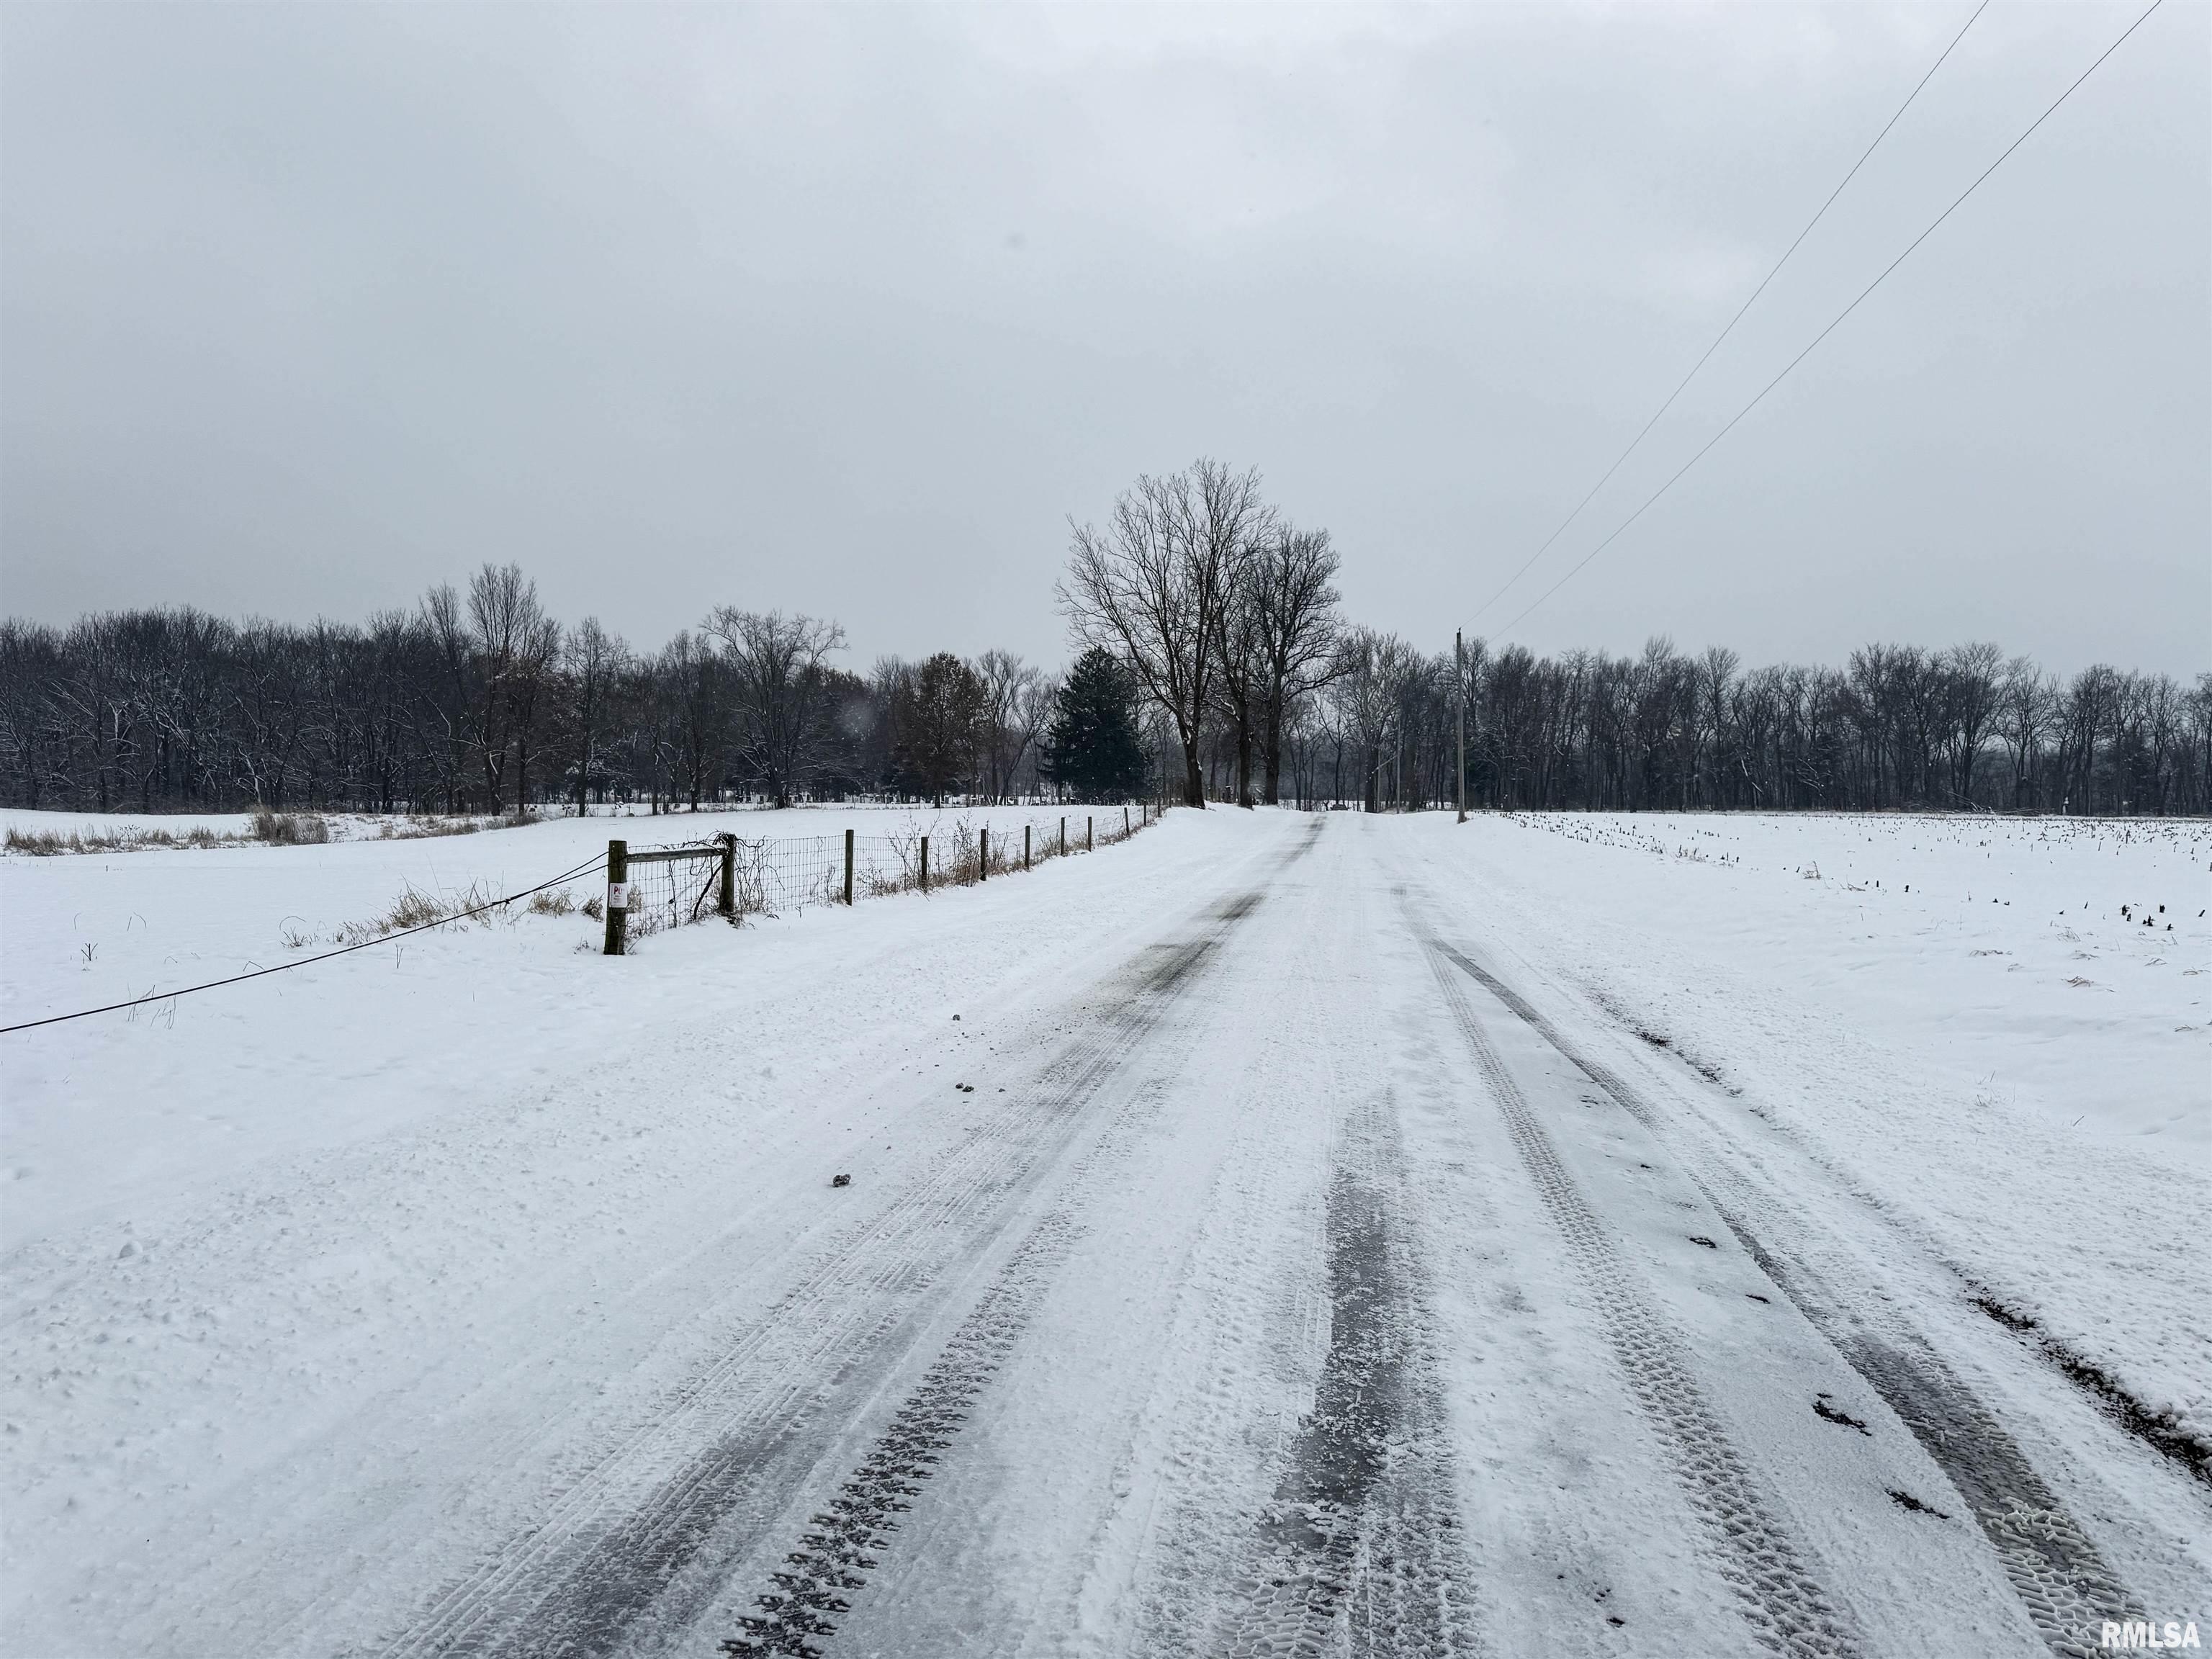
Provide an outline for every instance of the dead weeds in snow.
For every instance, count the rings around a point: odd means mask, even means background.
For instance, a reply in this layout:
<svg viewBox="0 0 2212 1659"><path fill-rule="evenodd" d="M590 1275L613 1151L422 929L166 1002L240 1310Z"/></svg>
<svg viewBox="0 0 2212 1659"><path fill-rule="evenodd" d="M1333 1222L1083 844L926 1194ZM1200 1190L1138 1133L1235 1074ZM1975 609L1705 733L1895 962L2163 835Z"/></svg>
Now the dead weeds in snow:
<svg viewBox="0 0 2212 1659"><path fill-rule="evenodd" d="M129 852L149 848L206 848L239 844L245 836L219 834L201 825L180 834L161 829L147 830L134 827L112 831L25 831L10 828L5 832L5 850L31 856L52 856L73 854Z"/></svg>
<svg viewBox="0 0 2212 1659"><path fill-rule="evenodd" d="M521 827L542 821L535 810L488 818L410 814L402 816L342 815L337 820L318 811L278 811L264 807L256 809L244 830L216 830L200 824L182 831L129 824L110 830L92 826L65 831L9 828L4 834L5 851L33 857L184 848L204 849L249 846L312 846L352 839L406 840L477 834L483 830Z"/></svg>
<svg viewBox="0 0 2212 1659"><path fill-rule="evenodd" d="M336 936L339 943L352 945L368 943L409 930L473 923L487 927L512 908L512 902L496 902L496 896L478 881L443 900L410 884L386 913L368 921L347 924Z"/></svg>
<svg viewBox="0 0 2212 1659"><path fill-rule="evenodd" d="M264 806L255 811L251 830L252 840L269 845L301 845L326 844L332 839L327 820L319 813L277 813Z"/></svg>

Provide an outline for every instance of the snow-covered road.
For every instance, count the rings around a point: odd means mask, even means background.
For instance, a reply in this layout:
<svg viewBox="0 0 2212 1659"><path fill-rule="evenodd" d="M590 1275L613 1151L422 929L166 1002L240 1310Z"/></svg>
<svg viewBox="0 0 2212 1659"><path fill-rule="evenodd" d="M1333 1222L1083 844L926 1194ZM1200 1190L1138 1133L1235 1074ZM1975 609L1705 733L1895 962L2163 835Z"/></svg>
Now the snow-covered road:
<svg viewBox="0 0 2212 1659"><path fill-rule="evenodd" d="M1741 842L1708 860L1665 852L1655 820L1480 820L1182 812L1126 846L975 890L660 935L620 963L578 952L558 918L428 940L373 975L303 969L272 1031L242 1003L3 1052L9 1190L68 1170L8 1253L2 1634L10 1654L1870 1654L2092 1653L2105 1620L2212 1619L2212 1486L2205 1477L2203 997L2193 977L2141 994L2196 1012L2195 1072L2155 1050L2084 1140L2024 1085L1955 1097L1950 1066L1990 1064L2017 1000L1941 996L1957 968L1938 961L1906 1018L1822 982L1846 934L1878 953L1925 918L1832 904L1779 850L1790 821L1706 819ZM88 914L95 865L5 867L11 1001L24 915ZM2115 1177L2170 1212L2104 1226L2080 1183ZM2182 840L2136 857L2144 875L2202 894L2201 845ZM134 853L111 881L216 860L338 852ZM2143 1035L2125 1026L2069 1045L2080 1073L2107 1072ZM102 1187L100 1119L111 1104L137 1144ZM2008 849L2011 908L2034 902L2042 844ZM2209 966L2197 920L2154 963ZM321 1125L259 1133L284 1110Z"/></svg>

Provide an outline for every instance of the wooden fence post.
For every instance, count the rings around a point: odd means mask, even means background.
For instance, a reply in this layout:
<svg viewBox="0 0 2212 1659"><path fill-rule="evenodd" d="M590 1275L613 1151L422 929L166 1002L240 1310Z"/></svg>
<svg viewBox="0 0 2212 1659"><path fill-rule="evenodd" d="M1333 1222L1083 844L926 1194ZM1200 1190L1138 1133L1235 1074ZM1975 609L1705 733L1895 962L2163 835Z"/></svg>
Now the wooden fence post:
<svg viewBox="0 0 2212 1659"><path fill-rule="evenodd" d="M928 891L929 881L929 838L925 836L921 838L920 848L920 890L925 894Z"/></svg>
<svg viewBox="0 0 2212 1659"><path fill-rule="evenodd" d="M604 955L618 957L623 954L629 898L627 876L627 846L623 840L610 840L607 858L608 891L605 907Z"/></svg>
<svg viewBox="0 0 2212 1659"><path fill-rule="evenodd" d="M1094 828L1095 819L1091 817L1086 815L1085 852L1095 850Z"/></svg>
<svg viewBox="0 0 2212 1659"><path fill-rule="evenodd" d="M719 908L720 915L733 921L736 918L734 854L736 837L733 832L724 832L717 837L721 844Z"/></svg>
<svg viewBox="0 0 2212 1659"><path fill-rule="evenodd" d="M1063 814L1059 820L1059 851L1063 857L1066 853L1066 819Z"/></svg>
<svg viewBox="0 0 2212 1659"><path fill-rule="evenodd" d="M1023 869L1026 873L1031 867L1031 827L1025 823L1024 829L1024 842Z"/></svg>
<svg viewBox="0 0 2212 1659"><path fill-rule="evenodd" d="M1123 811L1124 824L1124 838L1127 839L1131 833L1128 807L1125 805Z"/></svg>
<svg viewBox="0 0 2212 1659"><path fill-rule="evenodd" d="M977 878L979 883L987 879L988 862L988 830L987 826L979 830L979 853Z"/></svg>
<svg viewBox="0 0 2212 1659"><path fill-rule="evenodd" d="M844 833L843 902L849 907L854 903L854 854L855 840L854 830L848 827Z"/></svg>

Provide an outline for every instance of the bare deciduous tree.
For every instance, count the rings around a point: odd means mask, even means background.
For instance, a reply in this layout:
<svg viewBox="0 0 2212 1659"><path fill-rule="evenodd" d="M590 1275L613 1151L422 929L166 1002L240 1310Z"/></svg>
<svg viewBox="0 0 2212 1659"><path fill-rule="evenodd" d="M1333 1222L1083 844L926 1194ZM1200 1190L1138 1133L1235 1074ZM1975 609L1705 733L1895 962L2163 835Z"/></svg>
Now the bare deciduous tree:
<svg viewBox="0 0 2212 1659"><path fill-rule="evenodd" d="M1326 530L1301 531L1283 525L1262 541L1247 570L1263 676L1260 694L1260 737L1264 772L1262 798L1269 805L1279 803L1285 721L1300 702L1326 686L1339 670L1341 629L1335 608L1339 597L1333 582L1340 563Z"/></svg>
<svg viewBox="0 0 2212 1659"><path fill-rule="evenodd" d="M572 742L576 816L585 816L603 744L609 733L616 694L629 667L629 652L620 636L608 634L596 617L588 617L568 633L562 653L567 724Z"/></svg>
<svg viewBox="0 0 2212 1659"><path fill-rule="evenodd" d="M1226 604L1223 606L1217 632L1217 701L1231 734L1237 805L1248 810L1255 805L1252 781L1254 751L1267 677L1254 574L1255 553L1247 548L1236 558Z"/></svg>
<svg viewBox="0 0 2212 1659"><path fill-rule="evenodd" d="M1397 758L1402 724L1404 684L1419 657L1399 636L1355 627L1343 639L1331 687L1332 715L1342 739L1351 748L1362 802L1372 811L1384 798L1397 799L1394 779L1387 776Z"/></svg>
<svg viewBox="0 0 2212 1659"><path fill-rule="evenodd" d="M1961 802L1972 802L1976 764L1999 714L2002 691L2001 673L2004 656L1995 643L1978 642L1958 645L1942 653L1938 660L1948 680L1948 702L1953 732L1952 748L1954 796Z"/></svg>
<svg viewBox="0 0 2212 1659"><path fill-rule="evenodd" d="M1203 458L1183 472L1163 479L1144 475L1118 497L1106 530L1073 524L1068 570L1055 591L1079 642L1111 649L1127 663L1174 725L1183 760L1185 805L1205 805L1205 776L1200 752L1200 737L1214 695L1221 623L1240 556L1272 525L1255 470L1239 473Z"/></svg>
<svg viewBox="0 0 2212 1659"><path fill-rule="evenodd" d="M789 806L795 791L815 776L838 735L831 714L833 689L827 672L829 653L845 647L845 631L834 621L781 612L755 613L722 605L702 625L721 645L738 684L745 731L742 752L765 784L777 807Z"/></svg>
<svg viewBox="0 0 2212 1659"><path fill-rule="evenodd" d="M994 648L983 651L972 665L984 692L982 757L984 792L992 802L1006 801L1013 793L1017 775L1036 735L1035 691L1044 678L1039 670L1025 663L1018 654Z"/></svg>
<svg viewBox="0 0 2212 1659"><path fill-rule="evenodd" d="M477 663L473 736L489 797L497 805L510 760L514 763L517 811L526 805L530 746L545 679L559 646L559 627L543 610L534 585L514 562L497 567L487 562L471 579L468 603L469 641Z"/></svg>
<svg viewBox="0 0 2212 1659"><path fill-rule="evenodd" d="M699 810L728 738L727 667L704 638L680 629L659 656L654 679L661 708L661 774L669 780L671 799L680 794L692 811Z"/></svg>

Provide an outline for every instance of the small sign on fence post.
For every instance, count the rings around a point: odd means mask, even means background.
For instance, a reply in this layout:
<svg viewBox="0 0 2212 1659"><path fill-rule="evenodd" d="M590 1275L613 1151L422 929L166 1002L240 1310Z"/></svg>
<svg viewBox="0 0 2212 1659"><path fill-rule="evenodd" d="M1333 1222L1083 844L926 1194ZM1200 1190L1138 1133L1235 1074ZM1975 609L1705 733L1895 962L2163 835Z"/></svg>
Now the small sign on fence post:
<svg viewBox="0 0 2212 1659"><path fill-rule="evenodd" d="M848 827L844 833L843 902L849 908L854 902L854 848L855 843L854 830Z"/></svg>
<svg viewBox="0 0 2212 1659"><path fill-rule="evenodd" d="M629 903L627 846L623 840L610 840L607 858L608 888L605 906L604 955L623 956Z"/></svg>

